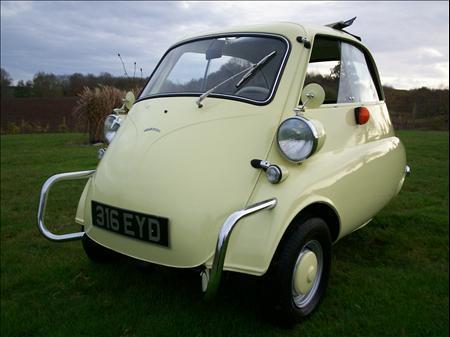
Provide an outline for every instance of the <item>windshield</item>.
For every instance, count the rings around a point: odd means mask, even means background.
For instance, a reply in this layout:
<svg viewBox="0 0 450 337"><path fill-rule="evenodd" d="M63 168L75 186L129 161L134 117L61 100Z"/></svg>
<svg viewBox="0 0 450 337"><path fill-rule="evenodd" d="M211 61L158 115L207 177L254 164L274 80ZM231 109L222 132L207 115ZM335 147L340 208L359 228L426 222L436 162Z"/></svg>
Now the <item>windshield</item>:
<svg viewBox="0 0 450 337"><path fill-rule="evenodd" d="M250 67L269 54L275 52L272 57L249 76L243 80L241 76L237 76L226 83L214 89L210 96L230 96L256 102L264 102L269 100L273 92L284 59L287 51L287 42L278 37L268 36L223 36L193 41L177 46L169 51L162 60L141 94L140 99L154 96L187 95L197 96L202 94L227 79Z"/></svg>

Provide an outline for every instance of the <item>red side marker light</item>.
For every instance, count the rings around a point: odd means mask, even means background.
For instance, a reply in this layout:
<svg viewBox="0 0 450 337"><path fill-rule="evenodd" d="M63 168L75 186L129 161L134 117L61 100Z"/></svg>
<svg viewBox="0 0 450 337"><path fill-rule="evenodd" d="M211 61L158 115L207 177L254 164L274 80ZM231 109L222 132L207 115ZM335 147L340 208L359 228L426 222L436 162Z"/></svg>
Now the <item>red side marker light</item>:
<svg viewBox="0 0 450 337"><path fill-rule="evenodd" d="M361 125L366 124L370 117L370 113L368 109L365 107L359 107L355 108L355 119L357 124Z"/></svg>

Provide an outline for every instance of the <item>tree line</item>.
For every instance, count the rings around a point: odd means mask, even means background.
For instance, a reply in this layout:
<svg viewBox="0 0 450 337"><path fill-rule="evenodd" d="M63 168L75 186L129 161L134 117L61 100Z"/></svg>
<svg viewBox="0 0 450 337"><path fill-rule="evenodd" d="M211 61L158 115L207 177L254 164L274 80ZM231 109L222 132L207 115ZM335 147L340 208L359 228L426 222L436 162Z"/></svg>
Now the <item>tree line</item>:
<svg viewBox="0 0 450 337"><path fill-rule="evenodd" d="M79 95L85 86L92 89L100 85L109 86L124 90L129 90L137 88L141 88L145 85L146 79L142 78L121 76L117 77L105 72L98 75L90 74L85 75L80 73L76 73L69 75L56 75L52 73L39 72L35 74L32 80L24 81L20 79L14 87L12 84L12 80L9 74L5 69L1 68L1 97L8 97L22 98L27 97L71 97Z"/></svg>
<svg viewBox="0 0 450 337"><path fill-rule="evenodd" d="M123 76L114 76L108 73L100 73L100 75L75 73L70 75L56 75L52 73L39 72L35 74L32 80L26 81L21 80L13 87L12 80L6 69L1 68L1 98L8 97L22 98L27 97L71 97L80 95L85 87L93 89L101 85L114 87L118 89L127 91L130 90L138 91L146 84L146 79L142 78L135 78ZM391 115L401 116L414 119L427 118L438 116L445 116L448 120L448 115L449 89L432 89L424 87L415 89L405 90L396 89L391 87L384 86L385 99ZM316 82L320 83L324 81L331 80L327 76L321 79L315 78Z"/></svg>

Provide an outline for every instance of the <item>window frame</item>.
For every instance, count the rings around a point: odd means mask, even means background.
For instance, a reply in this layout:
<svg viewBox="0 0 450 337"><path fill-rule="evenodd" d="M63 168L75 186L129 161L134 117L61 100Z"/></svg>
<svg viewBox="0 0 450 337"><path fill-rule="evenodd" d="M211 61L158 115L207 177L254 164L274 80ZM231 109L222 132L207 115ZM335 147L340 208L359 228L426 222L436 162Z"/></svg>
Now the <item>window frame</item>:
<svg viewBox="0 0 450 337"><path fill-rule="evenodd" d="M282 35L269 33L241 32L229 32L217 34L207 35L184 40L175 44L168 48L155 67L137 97L136 103L149 99L165 97L198 97L200 93L167 93L141 97L142 93L169 52L175 48L188 43L215 38L231 36L254 37L262 37L275 38L285 43L286 49L282 60L273 86L269 97L263 101L258 101L243 97L231 95L215 93L212 93L208 96L216 98L237 101L238 101L254 105L261 106L269 104L275 96L285 68L288 61L291 50L291 44L288 38Z"/></svg>
<svg viewBox="0 0 450 337"><path fill-rule="evenodd" d="M311 50L309 54L307 66L305 70L303 84L302 89L305 85L306 76L310 62L312 54L313 49L317 38L322 38L337 41L341 43L343 42L353 46L362 52L364 56L368 70L373 81L377 92L378 100L370 103L377 103L385 101L384 91L383 90L378 71L376 64L371 54L367 48L362 44L353 40L342 37L332 35L324 34L316 34L313 39L311 46ZM324 103L324 105L361 104L365 102L336 102L334 103ZM339 44L339 52L341 58L341 49Z"/></svg>

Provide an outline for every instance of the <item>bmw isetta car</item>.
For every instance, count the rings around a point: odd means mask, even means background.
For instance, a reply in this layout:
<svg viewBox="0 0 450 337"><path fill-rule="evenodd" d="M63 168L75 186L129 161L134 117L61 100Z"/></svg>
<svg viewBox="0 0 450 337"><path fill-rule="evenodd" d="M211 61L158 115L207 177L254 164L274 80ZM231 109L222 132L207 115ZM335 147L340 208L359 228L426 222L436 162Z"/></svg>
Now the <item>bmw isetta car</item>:
<svg viewBox="0 0 450 337"><path fill-rule="evenodd" d="M105 119L105 137L108 147L99 152L101 159L95 170L57 174L49 178L42 187L37 224L43 236L55 241L81 239L88 257L96 261L110 260L117 253L156 264L179 268L200 268L202 290L210 297L217 292L223 271L227 271L264 276L274 309L295 322L314 311L324 294L330 271L332 244L365 225L397 194L410 171L402 143L394 134L374 59L359 38L343 30L354 21L350 20L325 26L314 26L285 23L234 28L185 39L172 46L164 55L136 100L128 93L122 107ZM80 233L54 234L46 228L44 220L47 198L51 186L59 180L88 178L80 199L75 220L83 229Z"/></svg>

